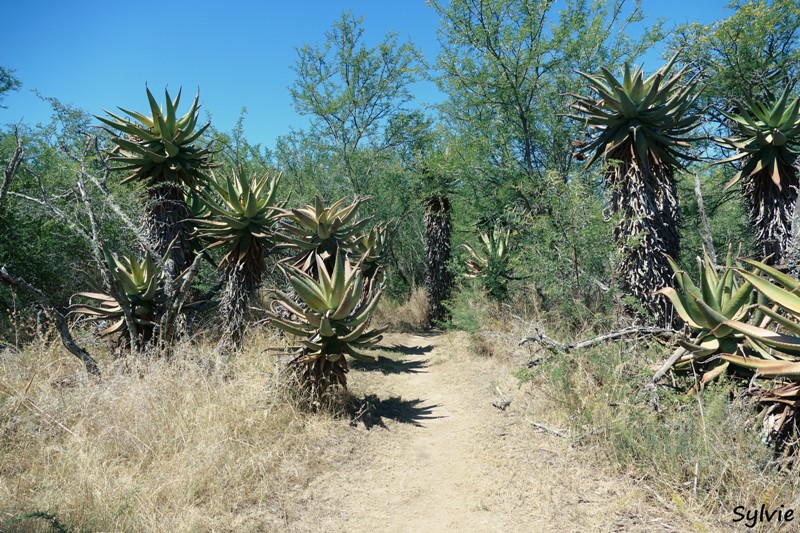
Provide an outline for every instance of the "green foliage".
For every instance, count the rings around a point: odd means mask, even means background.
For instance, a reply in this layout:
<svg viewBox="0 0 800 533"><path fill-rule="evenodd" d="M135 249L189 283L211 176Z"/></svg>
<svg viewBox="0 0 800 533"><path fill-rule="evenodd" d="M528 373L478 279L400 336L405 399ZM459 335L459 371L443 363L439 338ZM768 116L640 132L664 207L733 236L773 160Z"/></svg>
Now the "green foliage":
<svg viewBox="0 0 800 533"><path fill-rule="evenodd" d="M275 175L272 179L266 174L259 179L255 176L249 177L234 174L230 176L216 177L206 180L205 186L195 191L192 209L202 217L194 220L198 227L199 237L210 241L208 248L224 247L224 253L219 265L242 263L247 258L256 263L247 267L263 270L264 252L276 242L275 228L283 204L279 205L276 200L277 189L280 175Z"/></svg>
<svg viewBox="0 0 800 533"><path fill-rule="evenodd" d="M687 69L683 69L668 77L669 71L677 59L677 55L647 79L640 68L631 69L629 64L625 63L622 80L617 79L607 68L601 67L601 75L579 74L587 80L600 100L577 95L571 109L581 115L569 115L577 120L583 120L593 130L594 136L589 143L581 148L581 152L590 154L587 167L599 159L635 160L643 172L648 172L651 164L680 168L683 160L691 158L685 151L690 146L686 141L686 135L698 126L700 117L691 110L699 94L695 78L687 83L680 83Z"/></svg>
<svg viewBox="0 0 800 533"><path fill-rule="evenodd" d="M733 122L738 135L729 137L715 139L719 145L735 150L735 155L718 162L723 163L744 159L742 166L728 186L732 186L743 177L751 177L763 171L765 176L769 176L777 188L792 186L796 180L796 171L793 166L800 152L800 96L789 102L790 90L788 86L779 98L763 103L749 98L737 103L738 114L722 114ZM794 176L794 180L788 179L788 175Z"/></svg>
<svg viewBox="0 0 800 533"><path fill-rule="evenodd" d="M482 233L479 238L482 244L480 253L467 244L463 245L470 255L466 262L469 277L479 278L488 295L495 300L505 300L508 295L507 283L512 276L512 271L509 265L510 261L510 230L493 229L490 233Z"/></svg>
<svg viewBox="0 0 800 533"><path fill-rule="evenodd" d="M0 109L3 109L7 107L1 105L4 97L9 92L20 89L21 83L14 75L15 70L0 66Z"/></svg>
<svg viewBox="0 0 800 533"><path fill-rule="evenodd" d="M800 34L800 9L794 0L734 0L728 6L735 11L730 17L705 25L697 22L681 26L674 31L669 47L674 50L682 50L683 60L697 73L702 75L705 87L703 103L712 104L718 109L729 109L732 101L748 98L759 99L770 93L778 93L785 87L792 87L800 78L800 49L798 45Z"/></svg>
<svg viewBox="0 0 800 533"><path fill-rule="evenodd" d="M295 266L309 272L315 271L317 264L315 258L319 255L328 266L332 265L340 251L344 254L349 252L354 242L361 238L360 232L364 230L370 218L356 220L357 208L368 198L358 198L347 206L345 197L326 207L322 197L316 196L313 205L309 204L301 208L286 210L282 216L290 223L283 226L280 246L294 251L293 262Z"/></svg>
<svg viewBox="0 0 800 533"><path fill-rule="evenodd" d="M296 82L290 89L295 107L300 114L312 116L312 133L322 137L336 154L338 169L348 181L353 194L372 194L371 182L374 178L372 169L379 169L388 149L396 145L401 140L404 128L398 127L406 111L405 107L412 99L409 87L420 78L422 70L422 56L411 43L400 44L395 34L388 34L374 49L364 45L363 20L345 12L325 36L327 41L321 46L305 45L298 49L298 56L293 68L297 75Z"/></svg>
<svg viewBox="0 0 800 533"><path fill-rule="evenodd" d="M475 199L488 219L499 217L507 204L512 204L539 214L546 207L539 202L547 183L546 173L555 172L565 181L574 171L571 142L578 136L578 126L553 110L565 110L570 102L567 93L581 91L581 82L574 70L592 70L602 63L614 68L622 58L636 58L661 35L659 27L647 28L639 40L628 38L627 29L641 21L643 16L638 5L629 10L623 10L624 1L569 1L558 14L556 4L547 0L459 0L450 2L432 2L441 19L439 36L443 46L437 62L442 74L436 81L449 98L442 106L449 127L466 145L462 167L468 167Z"/></svg>

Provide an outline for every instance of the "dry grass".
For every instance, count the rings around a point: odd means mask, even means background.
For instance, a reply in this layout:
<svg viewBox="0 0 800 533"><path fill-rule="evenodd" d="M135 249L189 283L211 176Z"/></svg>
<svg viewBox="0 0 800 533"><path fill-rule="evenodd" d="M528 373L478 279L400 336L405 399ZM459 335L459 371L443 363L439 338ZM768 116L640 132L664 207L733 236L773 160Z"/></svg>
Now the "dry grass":
<svg viewBox="0 0 800 533"><path fill-rule="evenodd" d="M583 449L594 451L614 465L619 474L635 477L643 488L676 512L691 515L709 515L721 524L730 524L736 505L758 510L763 502L770 509L800 509L800 483L795 472L780 469L771 450L761 442L757 409L742 395L741 384L726 382L711 387L699 396L690 396L666 382L654 389L649 386L650 378L670 352L658 343L611 343L572 353L553 353L531 343L519 348L518 341L530 331L532 322L516 320L495 331L472 334L473 350L491 342L491 354L505 354L518 365L515 373L523 390L531 391L525 410L528 417L556 427L568 429L573 443ZM594 332L571 333L547 328L547 333L564 341L594 336ZM499 324L504 320L495 313L471 318L474 322ZM774 523L757 527L756 531L771 531L778 526Z"/></svg>
<svg viewBox="0 0 800 533"><path fill-rule="evenodd" d="M48 513L73 530L132 531L252 531L282 528L290 519L282 503L285 494L302 487L336 460L337 431L344 431L343 423L326 414L309 415L295 406L275 358L259 349L277 341L257 334L248 338L248 348L233 361L222 364L214 359L213 350L190 345L180 346L173 362L155 362L130 369L105 359L103 383L88 382L78 364L55 344L36 344L20 353L5 351L0 354L0 530L10 526L9 519L24 513ZM29 531L42 520L28 519L13 527Z"/></svg>
<svg viewBox="0 0 800 533"><path fill-rule="evenodd" d="M389 331L398 332L419 332L428 330L430 326L427 319L428 313L428 301L424 287L417 287L413 291L408 301L403 303L391 302L384 298L379 304L373 318L374 324L389 324Z"/></svg>

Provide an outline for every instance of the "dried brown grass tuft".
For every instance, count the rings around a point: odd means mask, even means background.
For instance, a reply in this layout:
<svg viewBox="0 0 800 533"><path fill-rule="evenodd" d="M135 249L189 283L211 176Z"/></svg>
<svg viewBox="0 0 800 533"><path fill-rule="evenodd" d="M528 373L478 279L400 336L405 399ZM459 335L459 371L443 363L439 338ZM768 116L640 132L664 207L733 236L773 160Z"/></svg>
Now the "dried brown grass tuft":
<svg viewBox="0 0 800 533"><path fill-rule="evenodd" d="M427 331L430 327L428 320L428 300L424 287L417 287L412 292L408 301L401 303L394 302L383 299L379 304L372 319L375 324L388 324L391 332L418 332Z"/></svg>
<svg viewBox="0 0 800 533"><path fill-rule="evenodd" d="M283 362L262 347L281 345L279 340L257 332L247 337L244 351L231 361L219 361L214 346L179 345L174 360L125 365L105 360L103 382L88 382L80 366L56 344L35 344L21 352L0 352L0 528L21 513L44 512L54 515L60 523L77 530L156 531L269 530L284 526L290 521L282 502L286 493L304 485L335 462L337 431L343 426L327 413L311 415L299 407L286 379Z"/></svg>

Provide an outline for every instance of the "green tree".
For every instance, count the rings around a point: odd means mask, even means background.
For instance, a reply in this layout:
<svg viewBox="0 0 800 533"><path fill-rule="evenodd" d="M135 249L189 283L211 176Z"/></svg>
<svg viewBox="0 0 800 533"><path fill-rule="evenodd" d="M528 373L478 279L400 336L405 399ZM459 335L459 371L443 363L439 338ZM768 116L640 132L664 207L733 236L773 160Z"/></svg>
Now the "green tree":
<svg viewBox="0 0 800 533"><path fill-rule="evenodd" d="M707 128L721 138L716 145L707 140L705 145L711 158L733 163L722 167L722 180L708 184L707 188L720 187L719 181L728 182L726 190L738 180L741 185L741 197L735 190L722 193L724 201L743 201L762 258L774 253L773 262L788 258L792 264L798 261L787 257L787 251L794 251L791 241L800 242L797 233L800 227L792 229L791 223L796 203L797 172L793 166L796 155L796 117L791 117L791 106L771 114L782 94L797 96L797 86L800 76L800 5L794 0L735 0L727 6L734 11L729 17L708 24L692 23L677 28L669 44L671 50L681 50L681 59L702 81L705 87L699 103L707 109ZM773 138L772 132L777 128L781 133ZM707 175L720 175L719 170Z"/></svg>
<svg viewBox="0 0 800 533"><path fill-rule="evenodd" d="M436 82L449 98L441 108L453 129L470 142L476 157L473 175L483 186L481 197L490 220L500 215L511 201L534 213L548 210L544 196L548 171L557 171L565 182L575 171L572 143L580 128L553 110L568 109L568 93L580 91L581 82L573 70L594 70L598 64L618 65L621 60L638 56L661 36L659 26L646 30L640 39L630 39L625 33L644 18L638 2L612 1L570 0L560 13L552 0L454 0L450 2L434 1L433 5L442 18L439 36L442 48L437 64L441 73Z"/></svg>
<svg viewBox="0 0 800 533"><path fill-rule="evenodd" d="M6 93L20 89L21 83L14 75L14 70L1 66L0 67L0 108L6 108L2 104L2 102Z"/></svg>
<svg viewBox="0 0 800 533"><path fill-rule="evenodd" d="M411 85L425 75L421 54L410 42L402 43L391 33L373 48L364 43L363 20L345 12L333 26L322 45L305 45L297 50L298 56L294 66L298 78L291 89L296 110L312 119L309 131L296 131L278 140L275 152L276 165L284 172L286 184L303 199L310 202L316 194L329 199L351 196L371 196L377 200L364 206L377 223L389 223L385 253L389 291L397 294L410 289L421 277L424 261L419 251L419 237L421 230L420 204L414 201L413 180L402 155L410 138L416 137L427 121L421 112L410 109L412 102Z"/></svg>
<svg viewBox="0 0 800 533"><path fill-rule="evenodd" d="M705 88L700 101L713 108L714 116L720 124L726 122L718 111L730 110L735 100L754 99L759 100L768 94L778 94L786 87L794 86L800 79L800 7L795 0L734 0L727 7L735 11L730 17L705 25L697 22L677 27L668 45L673 53L681 50L681 60L690 67L694 74L698 74Z"/></svg>
<svg viewBox="0 0 800 533"><path fill-rule="evenodd" d="M355 19L351 13L344 13L327 34L323 46L305 45L297 50L298 56L293 68L298 78L290 89L295 107L299 113L311 116L311 133L321 137L337 155L338 171L349 183L353 194L362 195L371 193L370 181L380 166L380 162L387 157L400 140L400 130L389 125L399 125L397 118L407 112L406 107L411 101L410 85L419 80L423 72L423 62L420 52L410 43L399 43L395 34L388 34L375 48L368 48L363 41L363 18Z"/></svg>

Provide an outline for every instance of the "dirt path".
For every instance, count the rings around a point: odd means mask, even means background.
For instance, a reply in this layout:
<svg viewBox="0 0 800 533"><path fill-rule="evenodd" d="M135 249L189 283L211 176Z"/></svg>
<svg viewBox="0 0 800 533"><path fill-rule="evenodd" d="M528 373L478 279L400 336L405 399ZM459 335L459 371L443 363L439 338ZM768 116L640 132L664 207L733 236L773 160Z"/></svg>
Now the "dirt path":
<svg viewBox="0 0 800 533"><path fill-rule="evenodd" d="M714 527L678 513L671 501L654 494L646 485L612 474L589 450L573 449L568 438L539 429L526 415L525 402L534 401L517 387L506 362L468 355L462 335L434 336L393 335L384 342L388 349L375 366L362 365L353 369L350 380L353 392L366 398L355 430L349 428L350 450L337 466L312 482L302 497L303 510L290 511L289 529L297 531L466 532L490 531L571 532L608 531L652 532L665 531L715 531ZM511 401L504 411L492 405Z"/></svg>

